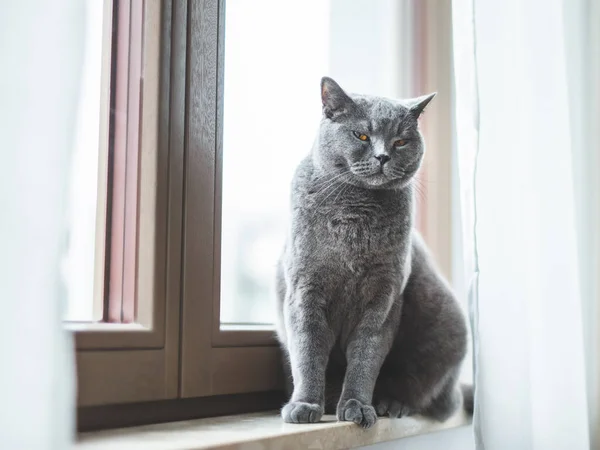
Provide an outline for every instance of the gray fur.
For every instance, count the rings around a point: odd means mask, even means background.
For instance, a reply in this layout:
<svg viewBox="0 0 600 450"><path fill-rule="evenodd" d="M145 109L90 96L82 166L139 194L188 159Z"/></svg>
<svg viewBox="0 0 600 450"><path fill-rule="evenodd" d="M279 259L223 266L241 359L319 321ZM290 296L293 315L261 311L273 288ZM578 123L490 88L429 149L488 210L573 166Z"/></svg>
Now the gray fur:
<svg viewBox="0 0 600 450"><path fill-rule="evenodd" d="M292 397L282 410L283 420L296 423L318 422L324 412L336 412L339 420L352 421L364 427L374 425L377 415L400 416L417 412L444 421L462 404L462 395L457 383L459 368L466 352L467 332L463 316L450 288L433 263L422 240L413 227L413 178L423 159L424 143L418 128L418 118L433 95L410 101L400 102L382 98L347 94L330 78L322 78L323 115L318 136L311 153L298 167L292 185L292 226L277 272L278 316L278 336L288 360L285 368L293 381ZM358 138L361 133L370 137L366 142ZM399 140L407 141L402 147L393 145Z"/></svg>

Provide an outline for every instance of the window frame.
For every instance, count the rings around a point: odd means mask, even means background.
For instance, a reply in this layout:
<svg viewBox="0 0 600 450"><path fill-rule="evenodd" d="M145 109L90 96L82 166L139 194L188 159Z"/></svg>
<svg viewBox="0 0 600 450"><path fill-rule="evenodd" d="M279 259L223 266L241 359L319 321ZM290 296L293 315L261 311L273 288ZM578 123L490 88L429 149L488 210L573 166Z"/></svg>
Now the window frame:
<svg viewBox="0 0 600 450"><path fill-rule="evenodd" d="M140 99L127 107L139 108L139 142L131 141L135 147L134 160L135 186L139 186L134 215L125 217L133 222L134 254L135 268L127 273L135 287L128 289L127 295L134 296L137 301L136 324L93 323L67 324L67 328L75 331L78 384L78 403L79 407L174 398L178 395L179 293L173 280L179 280L180 244L177 223L177 208L181 203L181 191L176 185L179 178L169 173L177 168L177 164L169 164L177 156L177 149L170 143L169 128L170 63L170 2L145 2L141 0L122 0L121 6L141 8L142 26L135 31L142 34L141 65L128 73L126 84L140 83ZM104 30L112 32L115 19L123 26L124 17L113 17L115 0L105 2L105 19L110 25L105 24ZM106 283L97 283L105 289L96 289L96 297L106 298ZM101 179L108 180L108 164L102 161L100 170L106 170ZM102 261L95 274L105 275L106 264ZM104 125L108 124L107 111L103 108L101 120ZM106 157L106 150L100 148L100 158ZM105 208L101 217L105 219L110 217ZM107 145L106 138L100 138L100 146ZM111 68L104 65L104 78ZM126 28L128 35L132 31L129 24ZM115 59L104 57L104 63ZM110 258L105 252L101 259ZM129 128L126 135L136 131ZM130 306L135 298L129 298Z"/></svg>
<svg viewBox="0 0 600 450"><path fill-rule="evenodd" d="M121 0L143 3L143 31L141 101L136 240L135 255L137 261L135 288L137 303L137 324L80 324L74 327L79 385L78 401L79 429L84 430L276 408L282 405L283 376L280 351L272 329L227 330L220 327L220 280L224 51L225 0L163 0L159 2L139 0ZM423 119L429 146L424 170L436 176L438 182L426 184L426 212L422 225L428 240L435 234L434 254L450 250L452 233L446 216L450 209L450 164L429 162L440 157L450 160L452 140L450 127L441 131L437 138L427 130L437 130L438 122L451 111L451 98L446 96L435 103ZM433 9L417 5L412 12L423 33L421 43L428 52L446 40L431 23L444 22ZM432 67L432 56L421 61L415 78L425 80L419 91L450 82L451 65L446 68ZM105 203L99 202L99 220L107 220ZM448 262L440 261L442 269L451 276L449 253ZM95 304L103 297L105 291L96 287ZM96 255L102 261L96 270L104 270L104 255ZM447 201L447 210L439 214L440 204ZM108 111L102 110L101 122L108 120ZM103 60L110 67L111 57Z"/></svg>
<svg viewBox="0 0 600 450"><path fill-rule="evenodd" d="M272 331L221 331L219 325L218 287L219 283L220 217L220 175L221 134L216 132L216 124L222 122L222 45L219 55L221 61L217 83L217 43L223 39L223 14L217 24L218 11L224 11L224 2L213 0L200 3L183 0L163 0L162 7L156 2L144 2L142 85L142 100L140 133L139 204L136 256L138 263L136 281L138 316L136 324L101 323L70 325L75 332L79 386L78 412L84 428L103 426L112 421L102 417L108 411L135 410L145 417L143 402L158 401L157 408L172 409L172 401L180 402L189 397L211 397L194 400L195 417L204 409L200 406L226 401L236 412L276 407L281 397L282 378L279 351ZM247 397L265 399L248 406ZM246 372L243 382L233 376L241 371ZM141 318L144 305L151 305L152 309ZM219 109L216 103L217 88L221 96ZM203 52L191 52L189 48L202 48ZM200 259L207 265L197 265Z"/></svg>
<svg viewBox="0 0 600 450"><path fill-rule="evenodd" d="M181 394L183 398L278 390L284 388L280 352L272 330L251 331L220 330L220 281L222 146L225 1L221 0L207 0L189 4L189 48L202 51L188 51L188 92L196 93L189 98L187 110L184 239L182 290L182 339ZM238 373L245 373L241 379Z"/></svg>

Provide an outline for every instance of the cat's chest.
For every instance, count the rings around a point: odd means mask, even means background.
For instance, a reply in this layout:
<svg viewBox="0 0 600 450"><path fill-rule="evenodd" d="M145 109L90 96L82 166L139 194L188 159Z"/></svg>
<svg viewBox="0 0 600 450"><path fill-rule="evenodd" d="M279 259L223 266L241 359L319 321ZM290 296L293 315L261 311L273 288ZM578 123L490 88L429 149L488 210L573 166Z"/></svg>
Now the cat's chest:
<svg viewBox="0 0 600 450"><path fill-rule="evenodd" d="M341 244L357 241L367 241L371 235L379 234L385 231L385 218L380 216L376 210L371 209L341 208L331 208L323 212L319 212L323 217L322 221L326 229L326 235L330 237L330 242Z"/></svg>
<svg viewBox="0 0 600 450"><path fill-rule="evenodd" d="M346 187L341 195L324 198L318 190L313 195L306 191L296 197L293 219L293 237L295 253L308 261L333 267L340 265L347 266L349 260L353 267L357 264L379 263L387 259L395 260L399 254L403 253L402 248L409 238L411 226L410 207L410 194L398 191L386 191L378 192Z"/></svg>
<svg viewBox="0 0 600 450"><path fill-rule="evenodd" d="M381 254L393 250L400 245L403 239L404 231L409 229L409 218L398 220L395 214L387 212L379 207L370 208L345 207L341 206L318 212L321 217L314 222L320 223L319 241L332 257L347 257L353 259L359 256L367 256L371 254Z"/></svg>

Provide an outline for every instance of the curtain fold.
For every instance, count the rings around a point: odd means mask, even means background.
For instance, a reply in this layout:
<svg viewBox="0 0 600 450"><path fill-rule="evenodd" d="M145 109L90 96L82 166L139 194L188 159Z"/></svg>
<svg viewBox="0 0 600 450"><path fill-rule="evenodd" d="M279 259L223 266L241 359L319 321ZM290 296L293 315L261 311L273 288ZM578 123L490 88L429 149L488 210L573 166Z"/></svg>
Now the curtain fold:
<svg viewBox="0 0 600 450"><path fill-rule="evenodd" d="M1 157L0 172L0 309L0 448L17 450L50 449L63 450L71 447L75 431L75 388L74 355L71 337L63 328L65 293L59 269L66 245L66 224L65 220L69 159L73 141L83 53L84 4L78 0L37 0L26 2L5 2L0 9L0 47L3 69L0 73L0 153Z"/></svg>
<svg viewBox="0 0 600 450"><path fill-rule="evenodd" d="M472 322L475 342L476 392L475 432L478 449L588 449L589 445L582 320L582 300L578 265L575 189L573 171L572 108L577 107L569 98L567 62L568 42L565 34L563 0L506 0L500 3L481 0L453 0L457 127L465 243L471 243L466 273L471 274Z"/></svg>

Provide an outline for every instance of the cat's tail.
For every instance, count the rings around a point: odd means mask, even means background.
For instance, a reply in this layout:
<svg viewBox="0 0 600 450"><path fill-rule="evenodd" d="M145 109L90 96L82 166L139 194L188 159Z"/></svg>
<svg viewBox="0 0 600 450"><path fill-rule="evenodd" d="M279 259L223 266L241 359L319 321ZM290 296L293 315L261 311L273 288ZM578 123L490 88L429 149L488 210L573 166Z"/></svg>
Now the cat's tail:
<svg viewBox="0 0 600 450"><path fill-rule="evenodd" d="M465 410L469 415L473 416L474 406L474 398L473 385L461 384L460 386L463 398L463 406Z"/></svg>

